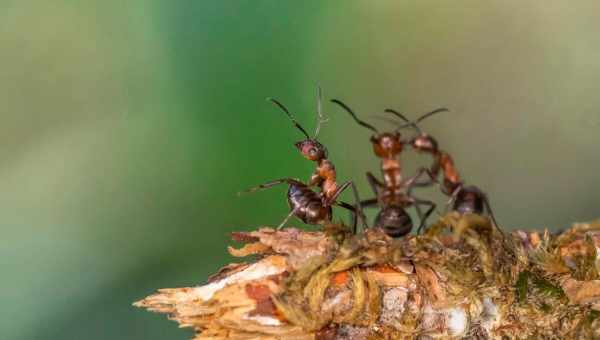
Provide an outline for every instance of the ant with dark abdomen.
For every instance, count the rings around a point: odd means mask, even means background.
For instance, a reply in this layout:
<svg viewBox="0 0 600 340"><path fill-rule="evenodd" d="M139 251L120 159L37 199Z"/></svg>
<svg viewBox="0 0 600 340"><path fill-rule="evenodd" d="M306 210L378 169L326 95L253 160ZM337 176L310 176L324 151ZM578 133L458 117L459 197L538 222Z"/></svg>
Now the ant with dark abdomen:
<svg viewBox="0 0 600 340"><path fill-rule="evenodd" d="M433 182L420 182L416 181L425 173L434 181L433 175L425 168L420 168L416 174L406 179L402 179L401 165L399 157L407 141L403 141L398 130L391 132L380 132L373 126L359 119L355 113L345 104L338 99L330 100L342 107L360 125L374 132L370 139L375 155L381 159L381 169L383 176L383 182L379 181L371 172L367 172L367 179L377 198L361 201L361 207L372 207L379 206L381 209L376 217L374 226L381 228L391 237L400 237L409 233L413 226L411 218L404 208L414 206L420 219L419 230L423 227L427 219L436 207L434 202L413 197L406 190L416 186L429 185ZM421 205L430 206L423 216L420 209Z"/></svg>
<svg viewBox="0 0 600 340"><path fill-rule="evenodd" d="M440 185L441 191L450 198L446 206L461 214L472 213L480 215L486 212L497 229L503 236L503 233L497 223L486 194L476 186L472 185L466 186L460 177L458 171L450 154L439 148L437 140L430 135L422 131L418 125L422 121L427 118L441 112L446 112L449 110L442 108L424 114L414 121L410 121L402 114L392 109L386 109L385 112L394 114L405 122L399 129L411 127L418 133L407 143L418 152L428 153L433 156L434 160L430 168L431 174L437 179L441 169L443 181Z"/></svg>
<svg viewBox="0 0 600 340"><path fill-rule="evenodd" d="M353 224L353 229L356 233L356 216L360 219L363 227L367 227L362 209L361 202L356 187L352 181L347 181L340 185L337 184L335 167L327 157L327 148L317 140L321 124L324 120L321 111L321 92L319 87L318 106L317 111L318 119L314 138L312 138L283 104L272 98L266 98L279 107L289 118L297 129L301 131L306 138L294 144L306 159L316 162L317 168L307 184L293 178L285 178L274 180L247 190L246 192L253 192L285 183L289 185L287 198L291 211L277 228L281 229L292 216L296 216L305 223L313 225L326 223L332 221L332 206L336 205L351 211L354 215ZM356 202L356 206L337 200L341 193L351 186ZM311 186L320 186L321 192L312 191Z"/></svg>

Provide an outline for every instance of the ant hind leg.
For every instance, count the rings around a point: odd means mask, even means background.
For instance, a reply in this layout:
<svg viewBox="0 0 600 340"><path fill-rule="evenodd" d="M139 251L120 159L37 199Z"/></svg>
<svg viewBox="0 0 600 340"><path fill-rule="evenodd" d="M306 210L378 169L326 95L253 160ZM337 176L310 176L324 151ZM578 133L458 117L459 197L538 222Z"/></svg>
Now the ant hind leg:
<svg viewBox="0 0 600 340"><path fill-rule="evenodd" d="M423 200L415 198L413 198L416 210L418 205L428 205L429 209L420 217L420 224L417 230L417 234L421 234L421 232L426 223L427 220L431 214L432 214L436 207L436 205L434 202L427 200Z"/></svg>
<svg viewBox="0 0 600 340"><path fill-rule="evenodd" d="M351 217L352 229L353 234L357 234L357 216L358 214L356 209L357 208L352 205L348 203L340 201L341 202L336 202L333 204L346 209L350 212Z"/></svg>
<svg viewBox="0 0 600 340"><path fill-rule="evenodd" d="M376 207L380 204L378 204L378 199L376 198L371 198L373 199L362 200L360 203L362 208L371 208ZM353 206L348 204L352 209L350 212L350 220L352 221L352 225L355 226L357 225L357 219L358 217L356 213L356 208ZM348 203L340 202L346 204Z"/></svg>
<svg viewBox="0 0 600 340"><path fill-rule="evenodd" d="M491 221L494 226L499 232L501 235L503 239L505 239L505 235L503 230L500 227L497 222L494 214L492 210L490 205L489 200L486 194L482 193L482 196L485 208L486 209Z"/></svg>
<svg viewBox="0 0 600 340"><path fill-rule="evenodd" d="M355 184L351 181L347 181L341 185L331 197L326 200L325 205L330 205L334 204L339 196L343 191L349 187L352 187L353 193L356 203L356 213L359 214L359 218L360 218L364 228L368 227L364 213L362 209L361 201Z"/></svg>
<svg viewBox="0 0 600 340"><path fill-rule="evenodd" d="M291 211L279 225L278 224L277 230L281 230L289 220L297 211L297 209L292 209Z"/></svg>

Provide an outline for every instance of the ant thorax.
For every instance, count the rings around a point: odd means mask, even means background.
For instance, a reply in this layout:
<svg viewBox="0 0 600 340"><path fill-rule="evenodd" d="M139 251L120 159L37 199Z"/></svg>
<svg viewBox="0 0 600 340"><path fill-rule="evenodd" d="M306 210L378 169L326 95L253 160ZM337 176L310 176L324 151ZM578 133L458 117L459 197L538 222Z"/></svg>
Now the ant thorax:
<svg viewBox="0 0 600 340"><path fill-rule="evenodd" d="M451 156L447 152L443 151L439 151L437 157L437 162L442 171L444 180L444 186L447 191L451 192L455 190L457 186L461 185L461 179L457 169Z"/></svg>
<svg viewBox="0 0 600 340"><path fill-rule="evenodd" d="M391 188L399 187L402 182L401 167L400 160L395 158L384 158L381 162L381 168L383 176L384 183L386 187Z"/></svg>
<svg viewBox="0 0 600 340"><path fill-rule="evenodd" d="M320 187L323 194L326 198L332 197L335 193L337 189L336 174L335 167L333 163L327 159L323 159L319 161L317 166L310 180L309 185L315 185Z"/></svg>

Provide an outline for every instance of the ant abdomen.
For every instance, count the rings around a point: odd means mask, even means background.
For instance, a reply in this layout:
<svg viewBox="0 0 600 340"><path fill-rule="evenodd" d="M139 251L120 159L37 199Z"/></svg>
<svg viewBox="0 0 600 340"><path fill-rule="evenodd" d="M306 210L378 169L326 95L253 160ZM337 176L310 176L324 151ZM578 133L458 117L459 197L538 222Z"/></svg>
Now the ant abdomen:
<svg viewBox="0 0 600 340"><path fill-rule="evenodd" d="M290 207L297 217L301 219L304 223L311 224L321 224L326 221L330 221L332 217L332 209L330 205L326 206L322 204L322 200L320 195L312 190L302 182L294 182L289 184L288 195L288 202Z"/></svg>
<svg viewBox="0 0 600 340"><path fill-rule="evenodd" d="M413 224L411 219L407 212L400 206L394 205L390 205L383 208L378 214L375 220L375 226L383 229L388 236L393 237L401 237L407 234L412 230Z"/></svg>
<svg viewBox="0 0 600 340"><path fill-rule="evenodd" d="M484 202L485 198L483 192L475 186L462 187L457 194L452 209L462 214L471 213L478 214L482 214L484 210Z"/></svg>

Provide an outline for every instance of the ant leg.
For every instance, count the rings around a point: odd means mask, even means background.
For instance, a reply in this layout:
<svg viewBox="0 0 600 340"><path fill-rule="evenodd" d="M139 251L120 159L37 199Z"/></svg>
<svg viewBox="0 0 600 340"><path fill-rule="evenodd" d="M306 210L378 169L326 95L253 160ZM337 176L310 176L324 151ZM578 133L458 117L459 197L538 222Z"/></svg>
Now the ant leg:
<svg viewBox="0 0 600 340"><path fill-rule="evenodd" d="M378 205L378 201L377 198L373 198L371 199L363 200L360 202L362 207L365 208L371 207L375 207Z"/></svg>
<svg viewBox="0 0 600 340"><path fill-rule="evenodd" d="M489 200L486 194L482 192L483 201L486 209L494 227L499 231L504 241L505 235L503 231L498 224L496 220L490 205Z"/></svg>
<svg viewBox="0 0 600 340"><path fill-rule="evenodd" d="M377 198L371 198L373 199L362 200L360 203L362 208L369 208L376 207L380 204L379 203ZM355 227L357 223L357 216L355 208L353 206L353 210L351 211L350 218L352 222L352 223Z"/></svg>
<svg viewBox="0 0 600 340"><path fill-rule="evenodd" d="M413 201L415 205L415 209L418 205L426 205L430 206L430 207L421 218L420 224L417 230L417 234L420 234L422 229L425 225L426 221L436 208L436 204L433 202L428 200L424 200L413 198Z"/></svg>
<svg viewBox="0 0 600 340"><path fill-rule="evenodd" d="M309 179L308 184L309 187L318 186L320 186L324 180L323 179L316 171L315 173L313 173Z"/></svg>
<svg viewBox="0 0 600 340"><path fill-rule="evenodd" d="M378 189L380 188L384 188L384 187L383 183L378 180L371 172L367 172L366 175L368 181L374 194L378 197L379 195Z"/></svg>
<svg viewBox="0 0 600 340"><path fill-rule="evenodd" d="M414 206L417 213L417 215L420 221L424 220L423 219L423 213L421 209L419 204L415 204ZM420 228L419 229L420 231Z"/></svg>
<svg viewBox="0 0 600 340"><path fill-rule="evenodd" d="M437 182L437 180L429 168L422 167L418 169L416 174L409 178L404 182L404 185L409 188L409 191L413 186L422 187L429 186ZM418 180L424 174L428 175L429 179L430 180L420 182L416 180Z"/></svg>
<svg viewBox="0 0 600 340"><path fill-rule="evenodd" d="M277 230L281 230L291 217L296 213L298 209L294 208L296 209L292 209L291 211L279 225L278 224Z"/></svg>
<svg viewBox="0 0 600 340"><path fill-rule="evenodd" d="M423 201L419 202L416 202L422 204L430 205L430 208L426 211L421 220L421 222L418 229L418 233L424 227L427 220L431 214L432 214L436 207L436 204L430 201Z"/></svg>
<svg viewBox="0 0 600 340"><path fill-rule="evenodd" d="M359 214L359 218L360 218L363 225L363 230L367 228L368 228L365 215L364 214L361 201L359 196L358 191L355 185L352 181L350 181L356 203L357 214Z"/></svg>
<svg viewBox="0 0 600 340"><path fill-rule="evenodd" d="M279 179L271 181L265 183L251 188L240 192L238 192L238 197L239 196L246 193L254 193L254 192L270 188L277 185L281 184L286 183L290 184L298 181L297 179L289 178L281 178L283 179Z"/></svg>
<svg viewBox="0 0 600 340"><path fill-rule="evenodd" d="M416 200L419 200L413 196L412 197L411 189L412 191L412 187L409 187L409 188L406 195L409 199L409 202L413 204L417 213L418 218L422 221L423 219L423 213L421 209L419 204L415 204Z"/></svg>
<svg viewBox="0 0 600 340"><path fill-rule="evenodd" d="M431 170L427 168L422 167L418 169L417 174L416 174L406 180L403 184L407 189L407 195L410 196L414 187L426 187L438 182ZM429 180L422 182L416 181L424 174L428 175Z"/></svg>
<svg viewBox="0 0 600 340"><path fill-rule="evenodd" d="M355 185L352 181L347 181L340 186L336 191L325 203L325 205L332 205L336 200L339 195L346 189L350 186L352 187L354 196L356 203L356 210L362 223L364 228L368 228L366 221L362 208L361 201L359 197L357 189Z"/></svg>
<svg viewBox="0 0 600 340"><path fill-rule="evenodd" d="M333 204L346 209L350 212L351 217L350 218L352 222L352 230L353 234L356 234L357 230L357 217L358 213L357 212L356 207L355 207L348 203L340 201L341 202L336 202Z"/></svg>
<svg viewBox="0 0 600 340"><path fill-rule="evenodd" d="M462 186L459 186L452 192L449 199L446 203L444 211L444 214L447 214L450 206L455 202L459 193L462 189Z"/></svg>

